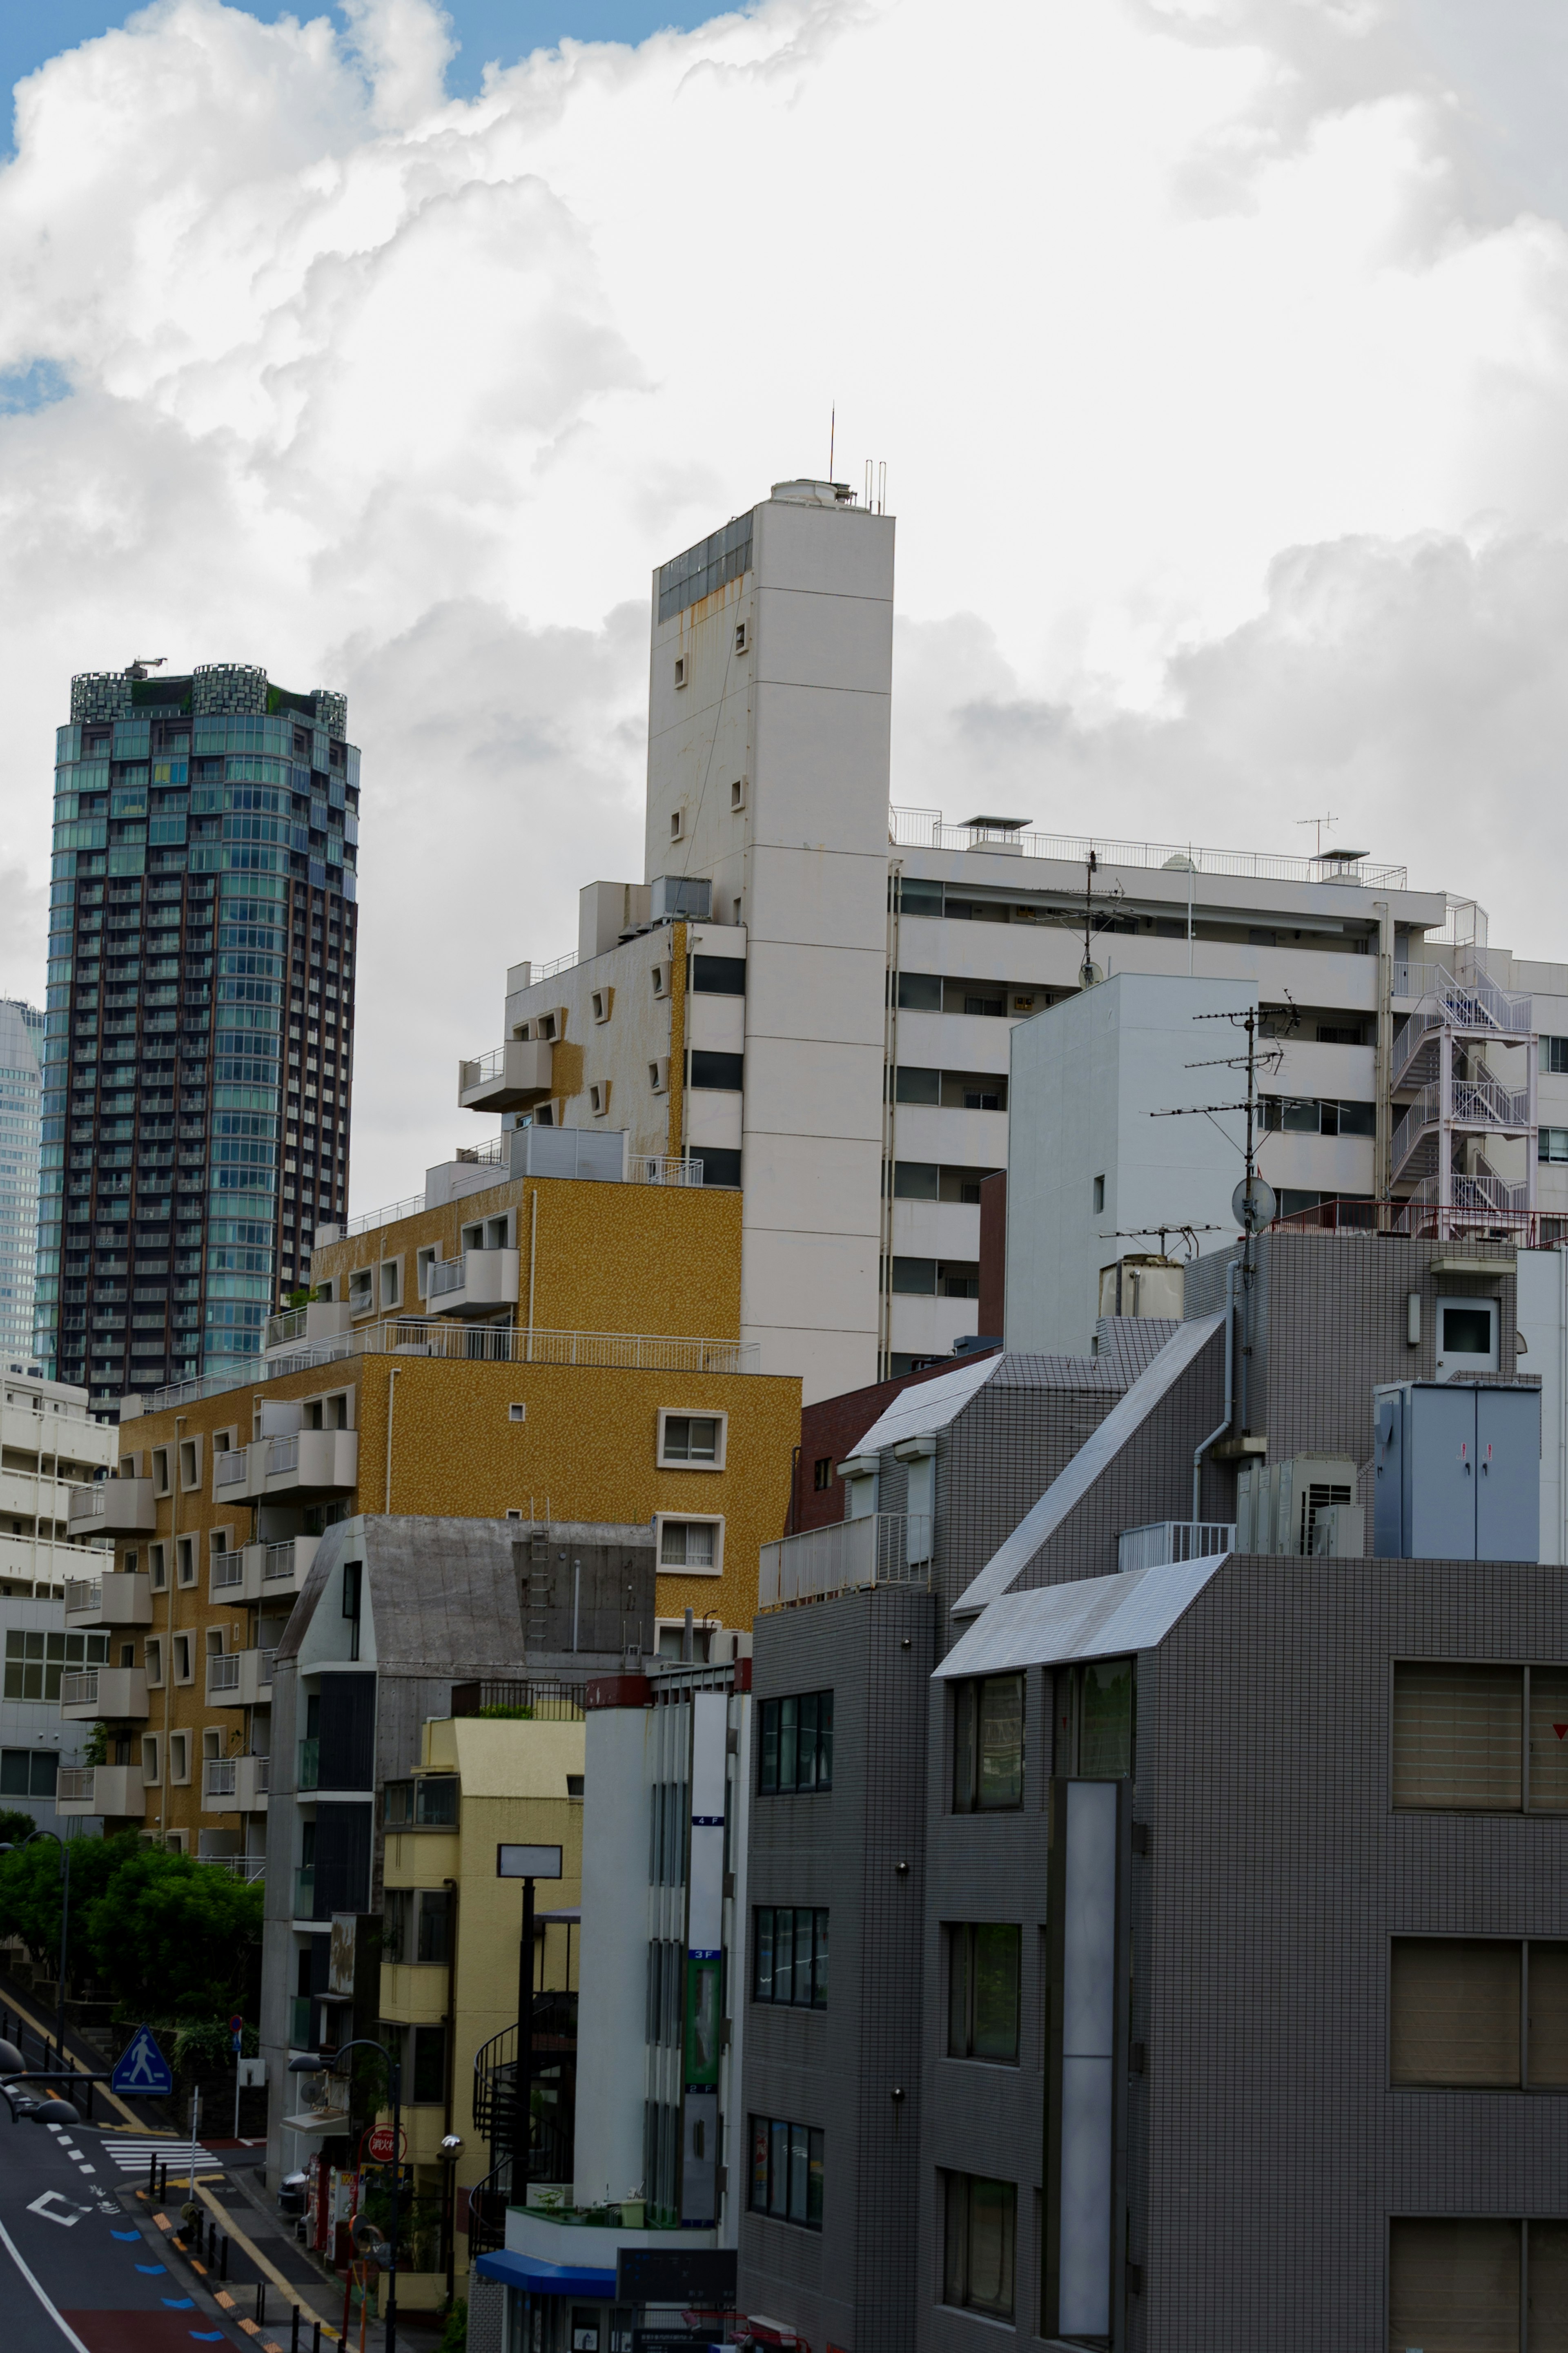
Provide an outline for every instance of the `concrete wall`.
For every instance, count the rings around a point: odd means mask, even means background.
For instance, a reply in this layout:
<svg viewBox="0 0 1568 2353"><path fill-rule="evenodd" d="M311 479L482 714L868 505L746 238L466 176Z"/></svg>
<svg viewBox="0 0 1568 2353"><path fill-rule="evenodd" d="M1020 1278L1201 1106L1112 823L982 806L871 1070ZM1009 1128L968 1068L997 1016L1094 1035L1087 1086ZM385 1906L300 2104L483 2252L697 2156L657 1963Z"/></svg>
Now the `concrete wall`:
<svg viewBox="0 0 1568 2353"><path fill-rule="evenodd" d="M644 2178L644 2073L647 1949L645 1905L636 1900L647 1880L649 1831L647 1779L643 1762L647 1710L642 1704L591 1709L585 1729L580 2010L575 2160L584 2196L623 2195Z"/></svg>

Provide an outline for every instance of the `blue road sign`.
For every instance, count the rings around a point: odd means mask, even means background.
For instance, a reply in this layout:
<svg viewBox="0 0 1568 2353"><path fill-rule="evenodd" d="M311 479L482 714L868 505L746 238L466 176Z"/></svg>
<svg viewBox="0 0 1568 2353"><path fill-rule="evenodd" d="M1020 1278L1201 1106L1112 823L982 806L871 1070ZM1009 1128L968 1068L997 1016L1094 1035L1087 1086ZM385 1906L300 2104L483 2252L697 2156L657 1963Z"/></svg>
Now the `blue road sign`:
<svg viewBox="0 0 1568 2353"><path fill-rule="evenodd" d="M140 2026L116 2065L110 2080L113 2091L161 2097L170 2094L174 2085L172 2072L148 2025Z"/></svg>

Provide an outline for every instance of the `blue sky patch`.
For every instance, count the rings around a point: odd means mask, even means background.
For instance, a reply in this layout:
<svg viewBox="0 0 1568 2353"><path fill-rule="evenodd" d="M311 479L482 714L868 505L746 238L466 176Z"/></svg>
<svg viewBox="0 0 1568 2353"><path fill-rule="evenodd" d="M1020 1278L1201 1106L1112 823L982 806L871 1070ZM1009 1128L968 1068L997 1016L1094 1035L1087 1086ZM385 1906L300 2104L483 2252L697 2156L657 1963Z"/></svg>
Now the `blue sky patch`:
<svg viewBox="0 0 1568 2353"><path fill-rule="evenodd" d="M68 379L56 361L39 359L0 371L0 415L31 413L66 398L72 389Z"/></svg>

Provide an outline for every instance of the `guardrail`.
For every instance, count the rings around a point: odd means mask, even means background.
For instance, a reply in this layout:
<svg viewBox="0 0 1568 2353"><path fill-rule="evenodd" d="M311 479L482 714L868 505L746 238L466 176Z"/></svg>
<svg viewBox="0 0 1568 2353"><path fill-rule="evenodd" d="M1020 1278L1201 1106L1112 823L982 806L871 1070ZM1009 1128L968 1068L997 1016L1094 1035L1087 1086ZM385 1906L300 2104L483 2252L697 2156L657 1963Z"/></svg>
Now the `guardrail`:
<svg viewBox="0 0 1568 2353"><path fill-rule="evenodd" d="M759 1559L759 1608L770 1609L886 1583L926 1588L931 1576L931 1523L930 1514L876 1513L832 1524L761 1546Z"/></svg>
<svg viewBox="0 0 1568 2353"><path fill-rule="evenodd" d="M210 1556L210 1582L213 1589L219 1590L240 1585L244 1582L244 1565L243 1551L237 1550L215 1553Z"/></svg>
<svg viewBox="0 0 1568 2353"><path fill-rule="evenodd" d="M1371 866L1363 861L1341 865L1331 850L1318 858L1218 849L1189 844L1153 843L1090 837L1063 837L1026 831L947 824L938 811L895 806L889 808L889 839L894 845L963 850L991 843L1016 844L1021 855L1083 865L1092 850L1100 865L1188 870L1206 874L1247 879L1342 883L1398 889L1408 887L1405 866Z"/></svg>
<svg viewBox="0 0 1568 2353"><path fill-rule="evenodd" d="M67 1579L65 1586L65 1609L68 1613L84 1609L97 1609L101 1604L101 1578L89 1579Z"/></svg>
<svg viewBox="0 0 1568 2353"><path fill-rule="evenodd" d="M369 1326L279 1360L270 1367L273 1377L362 1355L415 1354L452 1360L696 1372L755 1373L759 1365L759 1344L706 1337L533 1330L519 1327L453 1325L439 1318L405 1318Z"/></svg>
<svg viewBox="0 0 1568 2353"><path fill-rule="evenodd" d="M96 1704L98 1700L100 1669L93 1668L61 1675L59 1703L62 1707Z"/></svg>
<svg viewBox="0 0 1568 2353"><path fill-rule="evenodd" d="M374 1230L409 1216L422 1212L426 1206L426 1196L422 1193L359 1215L342 1226L338 1239L345 1239Z"/></svg>
<svg viewBox="0 0 1568 2353"><path fill-rule="evenodd" d="M648 1155L630 1155L627 1164L628 1181L700 1187L704 1183L703 1162L700 1156Z"/></svg>
<svg viewBox="0 0 1568 2353"><path fill-rule="evenodd" d="M1121 1532L1118 1539L1118 1569L1122 1573L1211 1556L1235 1549L1236 1524L1164 1521Z"/></svg>
<svg viewBox="0 0 1568 2353"><path fill-rule="evenodd" d="M216 1456L214 1475L215 1488L244 1482L247 1467L247 1450L242 1447L225 1449Z"/></svg>
<svg viewBox="0 0 1568 2353"><path fill-rule="evenodd" d="M510 1137L504 1132L476 1145L462 1145L455 1148L453 1158L456 1162L467 1165L510 1166Z"/></svg>
<svg viewBox="0 0 1568 2353"><path fill-rule="evenodd" d="M58 1772L56 1793L57 1800L93 1802L95 1797L95 1768L91 1767L62 1767Z"/></svg>

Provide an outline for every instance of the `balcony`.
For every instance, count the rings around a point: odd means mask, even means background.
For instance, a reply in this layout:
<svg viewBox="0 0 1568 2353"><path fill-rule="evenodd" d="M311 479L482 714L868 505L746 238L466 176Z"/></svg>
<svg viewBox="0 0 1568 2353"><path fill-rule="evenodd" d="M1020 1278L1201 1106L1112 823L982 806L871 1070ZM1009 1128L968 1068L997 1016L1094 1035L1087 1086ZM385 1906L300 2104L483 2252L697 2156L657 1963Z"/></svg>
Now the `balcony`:
<svg viewBox="0 0 1568 2353"><path fill-rule="evenodd" d="M276 1650L253 1648L237 1651L207 1653L205 1694L208 1705L227 1706L269 1705Z"/></svg>
<svg viewBox="0 0 1568 2353"><path fill-rule="evenodd" d="M203 1809L207 1811L265 1812L268 1801L270 1757L247 1755L221 1759L206 1758L203 1767Z"/></svg>
<svg viewBox="0 0 1568 2353"><path fill-rule="evenodd" d="M520 1253L514 1249L467 1250L452 1260L433 1262L426 1268L426 1307L431 1315L490 1314L502 1306L515 1306L520 1295Z"/></svg>
<svg viewBox="0 0 1568 2353"><path fill-rule="evenodd" d="M155 1504L152 1480L120 1477L70 1489L68 1511L68 1536L79 1542L102 1536L150 1534L155 1530Z"/></svg>
<svg viewBox="0 0 1568 2353"><path fill-rule="evenodd" d="M216 1451L213 1458L213 1493L215 1502L238 1503L245 1498L248 1449L229 1448Z"/></svg>
<svg viewBox="0 0 1568 2353"><path fill-rule="evenodd" d="M211 1556L209 1573L209 1599L222 1605L253 1604L276 1599L284 1599L300 1590L321 1539L313 1536L303 1536L264 1545L255 1545Z"/></svg>
<svg viewBox="0 0 1568 2353"><path fill-rule="evenodd" d="M144 1793L142 1771L138 1766L103 1766L60 1768L56 1793L56 1812L66 1817L142 1818L144 1812Z"/></svg>
<svg viewBox="0 0 1568 2353"><path fill-rule="evenodd" d="M1118 1539L1118 1570L1124 1573L1222 1555L1236 1547L1236 1524L1181 1522L1167 1521L1142 1525L1121 1533Z"/></svg>
<svg viewBox="0 0 1568 2353"><path fill-rule="evenodd" d="M147 1627L153 1621L149 1578L145 1574L114 1573L92 1578L68 1578L65 1589L65 1622L68 1629Z"/></svg>
<svg viewBox="0 0 1568 2353"><path fill-rule="evenodd" d="M146 1674L142 1669L100 1666L63 1674L60 1685L60 1711L63 1720L77 1722L145 1720L148 1714Z"/></svg>
<svg viewBox="0 0 1568 2353"><path fill-rule="evenodd" d="M263 1356L269 1364L275 1356L287 1356L337 1337L350 1327L350 1309L347 1301L318 1301L269 1317L265 1326Z"/></svg>
<svg viewBox="0 0 1568 2353"><path fill-rule="evenodd" d="M931 1577L931 1525L929 1514L876 1513L829 1525L759 1548L759 1608L766 1609L885 1584L927 1587Z"/></svg>
<svg viewBox="0 0 1568 2353"><path fill-rule="evenodd" d="M345 1430L305 1430L291 1434L258 1440L245 1450L246 1493L254 1500L269 1500L285 1497L303 1501L313 1497L352 1493L357 1482L358 1432Z"/></svg>
<svg viewBox="0 0 1568 2353"><path fill-rule="evenodd" d="M552 1046L546 1040L511 1040L498 1049L459 1063L458 1102L462 1108L482 1113L513 1111L531 1107L551 1094Z"/></svg>

